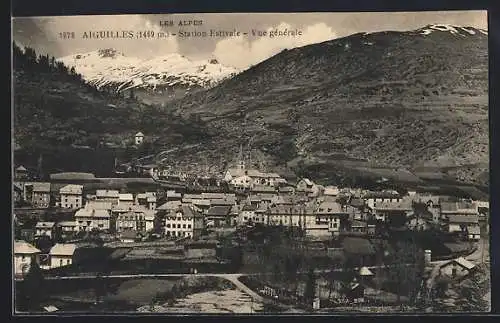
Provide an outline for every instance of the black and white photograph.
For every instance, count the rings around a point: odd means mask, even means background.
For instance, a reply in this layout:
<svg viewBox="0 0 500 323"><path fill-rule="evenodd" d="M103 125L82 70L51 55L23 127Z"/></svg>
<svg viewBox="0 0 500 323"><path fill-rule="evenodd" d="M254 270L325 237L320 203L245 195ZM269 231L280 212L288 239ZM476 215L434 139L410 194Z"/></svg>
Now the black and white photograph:
<svg viewBox="0 0 500 323"><path fill-rule="evenodd" d="M179 315L210 314L253 315L276 314L312 315L446 313L490 313L491 307L490 240L490 187L488 11L468 11L138 14L12 17L12 138L12 289L14 315L115 314L138 315Z"/></svg>

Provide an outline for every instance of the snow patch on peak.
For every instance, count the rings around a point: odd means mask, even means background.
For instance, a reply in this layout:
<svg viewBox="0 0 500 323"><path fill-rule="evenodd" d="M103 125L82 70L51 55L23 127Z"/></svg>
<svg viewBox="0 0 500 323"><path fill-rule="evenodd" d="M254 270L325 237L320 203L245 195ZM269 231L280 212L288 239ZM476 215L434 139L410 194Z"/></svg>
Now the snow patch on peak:
<svg viewBox="0 0 500 323"><path fill-rule="evenodd" d="M460 27L458 27L462 30L472 35L475 35L476 33L472 28Z"/></svg>
<svg viewBox="0 0 500 323"><path fill-rule="evenodd" d="M433 24L425 26L426 27L417 30L418 34L423 35L428 35L436 31L448 33L459 36L464 37L473 35L477 35L478 33L487 34L487 32L482 29L472 27L460 26L454 26L447 24Z"/></svg>
<svg viewBox="0 0 500 323"><path fill-rule="evenodd" d="M448 24L432 24L434 25L429 25L428 28L440 31L447 31L453 34L457 34L459 33L457 29L453 26Z"/></svg>
<svg viewBox="0 0 500 323"><path fill-rule="evenodd" d="M177 53L173 53L145 60L133 57L129 57L113 49L100 49L92 52L67 56L57 59L68 66L73 66L77 72L88 82L98 87L111 86L119 91L137 87L155 90L165 87L182 86L187 88L194 87L212 87L219 82L240 72L235 68L222 65L215 59L192 61L188 58Z"/></svg>

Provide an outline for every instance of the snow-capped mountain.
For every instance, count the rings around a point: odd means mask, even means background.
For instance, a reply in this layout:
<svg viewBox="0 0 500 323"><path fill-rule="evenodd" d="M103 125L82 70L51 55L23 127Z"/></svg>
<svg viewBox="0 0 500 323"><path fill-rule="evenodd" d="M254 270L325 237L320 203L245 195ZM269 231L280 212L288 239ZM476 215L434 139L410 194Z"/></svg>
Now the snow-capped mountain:
<svg viewBox="0 0 500 323"><path fill-rule="evenodd" d="M428 35L435 32L447 32L455 35L462 36L466 36L479 34L488 35L488 31L483 29L472 27L455 26L447 24L432 24L424 27L416 31L422 35Z"/></svg>
<svg viewBox="0 0 500 323"><path fill-rule="evenodd" d="M108 87L118 91L125 91L133 88L151 90L158 93L167 92L171 90L181 88L186 91L198 88L209 88L226 78L236 75L239 71L234 68L222 65L215 59L193 61L181 55L176 53L145 60L134 57L130 57L114 49L100 49L95 51L63 57L58 59L69 67L75 67L76 72L82 75L85 80L99 88Z"/></svg>

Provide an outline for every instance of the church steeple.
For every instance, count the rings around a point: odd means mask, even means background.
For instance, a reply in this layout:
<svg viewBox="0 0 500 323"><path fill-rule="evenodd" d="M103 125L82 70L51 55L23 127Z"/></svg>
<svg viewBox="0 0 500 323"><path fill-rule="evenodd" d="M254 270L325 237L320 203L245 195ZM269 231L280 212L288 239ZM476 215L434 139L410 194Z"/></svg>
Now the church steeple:
<svg viewBox="0 0 500 323"><path fill-rule="evenodd" d="M245 163L244 159L243 152L242 144L240 144L240 149L238 159L238 168L242 170L246 169L245 168Z"/></svg>

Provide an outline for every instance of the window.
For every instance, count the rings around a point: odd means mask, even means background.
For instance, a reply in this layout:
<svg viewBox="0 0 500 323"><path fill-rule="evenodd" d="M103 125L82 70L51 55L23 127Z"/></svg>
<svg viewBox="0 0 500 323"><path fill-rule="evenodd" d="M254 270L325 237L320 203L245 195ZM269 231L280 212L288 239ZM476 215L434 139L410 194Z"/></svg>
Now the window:
<svg viewBox="0 0 500 323"><path fill-rule="evenodd" d="M183 224L183 228L185 229L186 228L186 224Z"/></svg>
<svg viewBox="0 0 500 323"><path fill-rule="evenodd" d="M177 224L177 228L181 228L181 224Z"/></svg>
<svg viewBox="0 0 500 323"><path fill-rule="evenodd" d="M191 229L191 224L189 224L187 225L188 229Z"/></svg>
<svg viewBox="0 0 500 323"><path fill-rule="evenodd" d="M60 266L63 266L63 259L60 259Z"/></svg>
<svg viewBox="0 0 500 323"><path fill-rule="evenodd" d="M170 228L170 223L167 223L166 226L168 228Z"/></svg>
<svg viewBox="0 0 500 323"><path fill-rule="evenodd" d="M66 264L69 265L71 261L70 259L67 259Z"/></svg>
<svg viewBox="0 0 500 323"><path fill-rule="evenodd" d="M333 228L337 229L336 228L338 227L338 223L333 223Z"/></svg>

